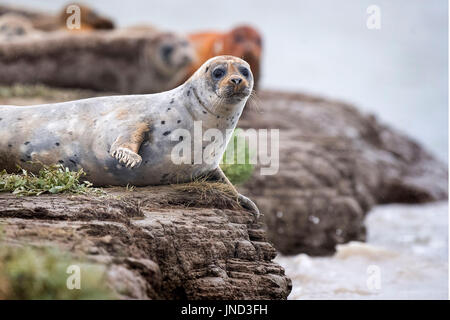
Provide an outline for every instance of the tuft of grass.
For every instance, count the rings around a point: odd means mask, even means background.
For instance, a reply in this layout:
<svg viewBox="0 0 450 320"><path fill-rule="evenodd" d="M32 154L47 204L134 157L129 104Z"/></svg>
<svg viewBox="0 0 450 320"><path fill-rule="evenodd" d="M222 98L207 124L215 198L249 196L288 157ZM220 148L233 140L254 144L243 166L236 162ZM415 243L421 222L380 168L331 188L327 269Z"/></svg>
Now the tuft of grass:
<svg viewBox="0 0 450 320"><path fill-rule="evenodd" d="M182 204L188 207L193 207L197 206L206 207L225 208L236 209L240 207L237 200L237 195L230 186L221 182L213 182L207 181L207 178L200 178L202 179L197 179L189 183L171 185L175 190L183 192L187 197L176 199L177 203L170 203L173 204Z"/></svg>
<svg viewBox="0 0 450 320"><path fill-rule="evenodd" d="M93 188L91 183L87 181L80 182L80 178L85 175L85 172L81 169L77 171L72 171L60 164L51 165L51 166L40 164L42 168L37 175L34 174L20 167L21 173L17 174L9 174L4 170L0 172L0 192L11 192L16 195L23 196L40 195L44 193L56 194L59 193L92 194L104 194L103 190L97 188Z"/></svg>
<svg viewBox="0 0 450 320"><path fill-rule="evenodd" d="M232 183L235 185L243 184L251 177L254 169L254 167L250 162L250 151L248 142L240 143L240 139L239 135L242 129L236 128L230 141L231 142L233 138L234 143L229 143L225 152L222 158L222 162L220 166L224 173L230 181ZM227 152L233 152L232 147L234 147L234 162L231 164L226 163ZM241 164L238 163L238 155L241 155L243 152L245 155L245 163Z"/></svg>
<svg viewBox="0 0 450 320"><path fill-rule="evenodd" d="M0 247L0 300L7 299L82 299L111 299L116 298L106 284L106 268L101 265L90 263L75 261L66 253L50 247L43 248L27 247L7 247L2 244ZM72 274L68 267L74 264L80 268L80 289L69 289L67 285L68 279Z"/></svg>

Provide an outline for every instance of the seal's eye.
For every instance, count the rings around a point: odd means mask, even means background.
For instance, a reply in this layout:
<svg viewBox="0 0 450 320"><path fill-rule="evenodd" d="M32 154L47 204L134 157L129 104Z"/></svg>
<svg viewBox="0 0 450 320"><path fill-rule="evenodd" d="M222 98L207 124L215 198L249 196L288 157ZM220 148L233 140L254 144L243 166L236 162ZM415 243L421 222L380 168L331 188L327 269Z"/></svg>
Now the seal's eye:
<svg viewBox="0 0 450 320"><path fill-rule="evenodd" d="M168 59L170 55L171 55L174 50L174 48L170 45L164 45L161 50L161 53L164 59Z"/></svg>
<svg viewBox="0 0 450 320"><path fill-rule="evenodd" d="M242 75L247 78L249 75L249 70L245 67L240 67L239 70Z"/></svg>
<svg viewBox="0 0 450 320"><path fill-rule="evenodd" d="M222 68L219 68L215 69L212 73L214 79L218 79L222 78L225 74L226 73L224 69Z"/></svg>

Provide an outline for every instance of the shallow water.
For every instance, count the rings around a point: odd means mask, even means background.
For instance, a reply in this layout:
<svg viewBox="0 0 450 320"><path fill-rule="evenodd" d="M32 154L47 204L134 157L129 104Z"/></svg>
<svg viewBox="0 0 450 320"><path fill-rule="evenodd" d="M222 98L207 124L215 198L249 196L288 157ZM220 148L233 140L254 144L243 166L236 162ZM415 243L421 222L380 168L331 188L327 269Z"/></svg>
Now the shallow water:
<svg viewBox="0 0 450 320"><path fill-rule="evenodd" d="M282 265L293 282L293 290L288 299L448 299L448 202L440 202L426 205L385 205L377 207L369 213L366 222L368 233L367 243L355 242L339 246L336 254L331 257L310 257L304 254L290 257L278 256L275 260Z"/></svg>

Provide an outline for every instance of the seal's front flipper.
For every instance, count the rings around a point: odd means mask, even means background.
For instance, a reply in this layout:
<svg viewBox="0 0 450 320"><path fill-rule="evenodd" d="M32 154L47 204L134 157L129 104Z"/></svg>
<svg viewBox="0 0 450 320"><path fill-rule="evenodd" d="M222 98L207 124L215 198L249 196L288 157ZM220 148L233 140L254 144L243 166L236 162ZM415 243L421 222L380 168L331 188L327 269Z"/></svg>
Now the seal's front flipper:
<svg viewBox="0 0 450 320"><path fill-rule="evenodd" d="M113 151L112 150L111 155L116 158L119 162L124 164L128 167L133 168L133 167L137 167L141 164L142 160L141 156L129 149L124 147L118 147Z"/></svg>
<svg viewBox="0 0 450 320"><path fill-rule="evenodd" d="M256 218L259 218L260 214L259 210L255 203L253 201L239 193L223 172L220 167L219 167L214 170L215 171L210 172L208 176L206 177L210 180L214 180L217 181L222 182L230 186L238 197L238 203L244 208L252 212L256 215Z"/></svg>
<svg viewBox="0 0 450 320"><path fill-rule="evenodd" d="M146 134L149 130L149 125L143 122L135 125L130 125L127 132L117 138L111 147L110 154L120 162L124 164L130 168L138 167L142 161L142 157L138 153L142 143L143 143Z"/></svg>

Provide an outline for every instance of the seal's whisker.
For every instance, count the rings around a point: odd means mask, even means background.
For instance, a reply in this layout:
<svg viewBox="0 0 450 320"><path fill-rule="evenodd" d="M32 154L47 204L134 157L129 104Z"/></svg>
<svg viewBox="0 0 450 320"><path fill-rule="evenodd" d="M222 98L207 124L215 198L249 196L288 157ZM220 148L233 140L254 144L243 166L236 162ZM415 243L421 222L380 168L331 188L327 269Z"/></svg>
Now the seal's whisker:
<svg viewBox="0 0 450 320"><path fill-rule="evenodd" d="M215 100L212 106L212 109L214 113L218 113L216 112L218 108L222 103L223 101L223 97L219 96L218 99Z"/></svg>
<svg viewBox="0 0 450 320"><path fill-rule="evenodd" d="M260 109L261 102L260 104L260 99L254 90L253 90L250 95L249 99L248 100L248 105L250 108L250 109L254 110L259 113L263 112L262 111L261 107Z"/></svg>
<svg viewBox="0 0 450 320"><path fill-rule="evenodd" d="M218 109L223 103L225 99L222 97L220 97L218 102L216 106L216 109Z"/></svg>

